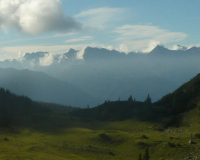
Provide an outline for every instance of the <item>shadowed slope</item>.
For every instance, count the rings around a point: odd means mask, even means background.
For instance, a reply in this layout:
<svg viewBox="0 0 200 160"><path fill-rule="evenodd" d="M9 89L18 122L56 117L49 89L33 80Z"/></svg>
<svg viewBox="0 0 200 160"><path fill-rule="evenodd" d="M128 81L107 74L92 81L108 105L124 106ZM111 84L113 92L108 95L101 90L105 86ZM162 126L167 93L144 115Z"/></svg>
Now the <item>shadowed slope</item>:
<svg viewBox="0 0 200 160"><path fill-rule="evenodd" d="M61 81L46 74L41 72L35 72L27 70L21 70L21 71L9 68L10 69L0 69L0 86L9 89L10 91L15 93L19 95L23 95L27 96L36 101L42 101L46 102L57 103L65 105L69 105L79 107L84 107L88 105L86 104L94 105L98 104L98 99L95 98L89 95L74 85L70 84L71 83ZM90 104L91 100L94 103Z"/></svg>
<svg viewBox="0 0 200 160"><path fill-rule="evenodd" d="M163 97L163 98L154 104L157 106L161 106L166 108L167 110L168 108L169 113L175 114L187 111L192 109L196 106L196 102L199 101L200 95L200 74L197 75L197 76L192 79L188 82L183 85L171 94L169 94Z"/></svg>

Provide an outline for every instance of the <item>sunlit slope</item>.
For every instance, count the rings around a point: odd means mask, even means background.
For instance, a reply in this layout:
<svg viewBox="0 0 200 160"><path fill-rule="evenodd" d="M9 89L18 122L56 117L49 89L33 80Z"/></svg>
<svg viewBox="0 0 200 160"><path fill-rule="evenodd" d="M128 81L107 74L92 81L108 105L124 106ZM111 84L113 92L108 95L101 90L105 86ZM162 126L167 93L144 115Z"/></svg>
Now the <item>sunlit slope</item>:
<svg viewBox="0 0 200 160"><path fill-rule="evenodd" d="M197 75L197 76L192 79L188 82L183 85L171 94L169 94L165 96L159 101L154 104L157 106L159 106L168 110L170 114L177 114L183 112L188 111L194 108L195 108L197 102L199 101L200 97L200 74Z"/></svg>
<svg viewBox="0 0 200 160"><path fill-rule="evenodd" d="M199 112L198 107L190 112L183 114L184 120L180 128L168 128L163 130L163 128L155 123L141 122L134 120L130 120L118 122L100 122L96 121L84 122L78 119L73 119L72 125L62 129L62 133L55 128L47 125L46 131L29 129L1 129L0 140L0 159L6 159L13 160L17 159L21 160L28 159L34 160L39 159L56 159L60 160L65 159L79 160L83 159L90 160L99 160L103 159L112 160L119 160L121 159L128 160L132 159L137 160L139 154L144 152L147 147L149 148L149 152L152 160L159 159L170 159L177 160L188 157L190 153L193 156L199 156L199 148L200 140L198 137L198 133L200 133ZM194 144L188 144L191 139L193 140Z"/></svg>
<svg viewBox="0 0 200 160"><path fill-rule="evenodd" d="M26 108L24 104L30 107L26 102L28 101L32 107L37 107L31 112L20 112L20 116L18 124L13 123L5 128L0 128L0 159L5 160L22 160L26 159L35 160L53 159L60 160L68 159L75 160L131 160L129 159L138 160L139 153L143 155L146 148L150 149L149 150L151 160L181 160L191 157L200 157L200 109L199 94L200 89L199 85L200 74L187 83L182 86L173 93L166 96L158 102L154 104L147 104L146 102L122 101L105 103L108 105L99 106L96 110L99 112L105 111L110 103L112 111L115 112L114 107L116 103L120 105L116 108L124 109L120 107L123 105L128 109L132 107L128 105L138 104L132 112L137 115L138 107L142 107L141 109L145 111L150 105L150 109L165 110L167 111L166 117L160 119L160 121L139 121L137 116L127 119L104 119L100 121L87 117L75 117L71 114L59 112L52 112L43 108L41 111L39 104L35 105L30 99L21 97L24 102L19 104L23 110ZM171 125L166 126L163 122L167 119L174 118L179 121L177 127L173 127L173 120ZM15 98L18 103L18 97L8 92L1 90L4 94ZM24 115L29 123L23 122L24 126L19 124L20 120ZM110 114L121 118L120 113L125 113L125 111L114 114Z"/></svg>

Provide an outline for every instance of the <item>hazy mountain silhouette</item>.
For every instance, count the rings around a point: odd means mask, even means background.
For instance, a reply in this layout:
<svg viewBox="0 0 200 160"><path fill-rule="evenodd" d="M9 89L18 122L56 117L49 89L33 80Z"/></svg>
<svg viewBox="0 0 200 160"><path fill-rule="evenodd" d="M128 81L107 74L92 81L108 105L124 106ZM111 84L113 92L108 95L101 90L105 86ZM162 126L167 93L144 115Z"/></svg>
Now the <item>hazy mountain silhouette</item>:
<svg viewBox="0 0 200 160"><path fill-rule="evenodd" d="M145 76L130 75L114 71L112 72L101 67L97 66L93 67L93 68L89 65L83 65L79 67L67 70L62 74L61 73L60 79L68 81L71 83L75 84L87 92L91 94L106 100L116 100L120 97L123 100L127 99L131 95L138 100L143 100L149 92L151 94L154 101L159 99L165 94L173 91L177 87L177 84L155 75L151 75L147 72Z"/></svg>
<svg viewBox="0 0 200 160"><path fill-rule="evenodd" d="M47 74L63 81L69 82L74 85L77 86L87 93L101 99L106 99L115 100L119 98L126 99L129 95L133 95L138 100L143 100L148 93L152 96L152 100L155 101L159 99L164 95L174 90L179 86L186 82L197 74L200 69L200 48L194 47L188 49L182 46L177 46L178 50L171 50L161 46L157 46L149 53L138 53L132 52L127 54L114 50L110 50L99 48L95 48L87 47L84 51L83 59L77 59L77 54L79 51L71 49L66 53L54 56L46 52L40 52L29 54L27 54L19 60L8 60L0 63L0 67L4 68L11 66L18 69L29 69L35 71L41 71L47 73ZM52 61L48 65L42 66L39 62L45 58Z"/></svg>
<svg viewBox="0 0 200 160"><path fill-rule="evenodd" d="M72 115L87 119L95 119L103 121L119 121L129 119L135 119L147 121L154 121L161 124L165 127L170 126L176 126L180 125L183 120L182 116L185 114L181 114L190 111L196 107L200 108L199 107L200 87L200 74L199 74L186 83L181 86L172 93L168 94L163 97L158 101L154 103L151 102L151 98L148 94L147 98L142 101L138 101L134 99L130 96L127 100L122 101L121 99L113 101L106 101L102 104L94 108L89 109L85 109L72 111Z"/></svg>
<svg viewBox="0 0 200 160"><path fill-rule="evenodd" d="M95 48L87 47L85 50L84 56L84 60L108 60L121 58L126 56L126 54L124 53L119 52L115 50L109 50L102 48Z"/></svg>
<svg viewBox="0 0 200 160"><path fill-rule="evenodd" d="M170 50L162 46L159 45L157 46L148 54L153 55L162 56L170 53ZM173 52L172 50L171 52Z"/></svg>
<svg viewBox="0 0 200 160"><path fill-rule="evenodd" d="M21 71L14 69L8 68L10 69L0 69L0 86L10 90L10 91L19 95L24 95L29 97L34 100L39 101L50 102L80 107L85 107L89 104L92 106L96 105L99 103L98 99L88 95L88 94L81 90L77 87L69 83L58 80L41 72L35 72L27 70L21 70Z"/></svg>

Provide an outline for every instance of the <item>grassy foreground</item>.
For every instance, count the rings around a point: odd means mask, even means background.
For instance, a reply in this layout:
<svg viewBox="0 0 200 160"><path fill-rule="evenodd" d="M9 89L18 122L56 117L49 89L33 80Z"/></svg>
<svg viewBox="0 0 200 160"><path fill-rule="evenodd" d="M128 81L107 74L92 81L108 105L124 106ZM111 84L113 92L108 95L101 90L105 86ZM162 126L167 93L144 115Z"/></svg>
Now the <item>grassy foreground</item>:
<svg viewBox="0 0 200 160"><path fill-rule="evenodd" d="M110 122L85 121L73 118L73 121L66 121L66 128L64 127L60 130L50 125L46 125L49 128L43 129L30 129L14 128L10 129L0 128L0 159L5 160L64 160L68 159L75 160L103 160L101 159L110 160L137 160L140 153L144 154L144 151L148 146L151 159L156 160L162 159L165 160L177 160L187 158L190 154L194 157L200 156L200 134L200 112L198 107L195 109L182 115L182 120L181 127L177 128L169 128L163 131L158 125L147 122L141 122L133 120ZM189 144L189 140L193 140L194 144ZM45 127L45 124L40 127Z"/></svg>

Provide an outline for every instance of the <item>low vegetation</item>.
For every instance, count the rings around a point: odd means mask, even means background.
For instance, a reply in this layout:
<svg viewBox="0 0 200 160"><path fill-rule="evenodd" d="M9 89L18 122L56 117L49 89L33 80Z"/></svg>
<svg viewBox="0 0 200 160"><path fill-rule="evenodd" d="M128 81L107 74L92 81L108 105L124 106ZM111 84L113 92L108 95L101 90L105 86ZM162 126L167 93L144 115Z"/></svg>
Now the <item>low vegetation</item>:
<svg viewBox="0 0 200 160"><path fill-rule="evenodd" d="M26 97L15 95L6 90L0 88L0 159L9 160L22 160L27 159L34 160L52 160L64 160L68 159L77 160L121 160L177 160L200 159L200 122L199 81L199 75L181 87L173 93L166 96L156 103L152 103L149 94L144 102L138 102L129 97L127 101L121 101L111 102L107 101L103 104L95 108L81 109L38 102L34 102Z"/></svg>

